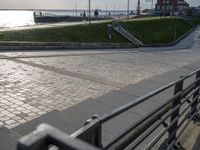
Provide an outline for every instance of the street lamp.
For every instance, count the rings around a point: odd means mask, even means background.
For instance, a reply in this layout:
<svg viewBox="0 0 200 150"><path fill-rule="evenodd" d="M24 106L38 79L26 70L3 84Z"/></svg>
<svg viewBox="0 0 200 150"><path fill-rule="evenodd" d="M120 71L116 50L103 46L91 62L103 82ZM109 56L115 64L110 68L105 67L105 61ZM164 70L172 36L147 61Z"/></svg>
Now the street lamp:
<svg viewBox="0 0 200 150"><path fill-rule="evenodd" d="M89 11L89 25L91 22L91 0L89 0L89 9L88 7Z"/></svg>
<svg viewBox="0 0 200 150"><path fill-rule="evenodd" d="M153 10L154 0L152 0L151 7L151 16L153 14Z"/></svg>
<svg viewBox="0 0 200 150"><path fill-rule="evenodd" d="M128 0L127 9L127 18L129 21L129 17L130 5L130 0Z"/></svg>

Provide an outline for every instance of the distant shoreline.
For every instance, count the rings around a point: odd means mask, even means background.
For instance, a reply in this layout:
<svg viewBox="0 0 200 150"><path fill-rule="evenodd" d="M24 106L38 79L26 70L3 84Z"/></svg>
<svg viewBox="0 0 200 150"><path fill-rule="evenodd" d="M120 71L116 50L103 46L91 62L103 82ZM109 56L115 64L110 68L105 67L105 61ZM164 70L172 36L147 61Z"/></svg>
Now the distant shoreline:
<svg viewBox="0 0 200 150"><path fill-rule="evenodd" d="M36 11L40 11L46 13L51 13L60 16L81 16L81 14L85 11L87 16L88 16L88 11L86 10L78 9L80 10L67 9L63 10L65 9L55 10L57 9L52 10L46 9L36 9L38 10L30 9L1 9L0 12L0 28L2 31L2 28L10 28L15 27L13 28L20 27L35 26L39 25L35 23L34 20L33 12ZM102 10L100 11L99 12L99 16L104 17L108 16L109 12L111 14L110 18L122 19L126 17L127 16L126 13L128 13L124 10ZM63 22L66 24L70 24L70 22ZM94 10L92 10L92 17L94 13ZM41 23L46 25L49 23ZM7 16L7 12L8 10L8 14ZM24 16L26 17L24 20ZM19 20L17 19L18 17L19 19ZM18 14L19 11L19 16ZM49 24L51 24L50 22Z"/></svg>
<svg viewBox="0 0 200 150"><path fill-rule="evenodd" d="M0 11L74 11L77 9L0 9ZM102 11L118 12L126 12L127 14L127 10L110 10L98 9ZM88 9L78 9L78 11L88 11ZM93 12L95 9L92 9ZM134 9L133 11L135 11Z"/></svg>

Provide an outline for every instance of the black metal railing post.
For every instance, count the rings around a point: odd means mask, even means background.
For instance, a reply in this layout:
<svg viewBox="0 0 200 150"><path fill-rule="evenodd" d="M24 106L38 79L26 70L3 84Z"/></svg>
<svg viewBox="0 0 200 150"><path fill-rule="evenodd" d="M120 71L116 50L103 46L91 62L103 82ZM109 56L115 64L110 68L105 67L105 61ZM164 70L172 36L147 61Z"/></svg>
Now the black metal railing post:
<svg viewBox="0 0 200 150"><path fill-rule="evenodd" d="M198 104L198 100L199 100L198 96L200 92L199 88L198 90L195 91L193 95L193 100L194 102L191 106L191 111L192 109L191 113L191 117L195 112L196 114ZM200 78L200 72L199 70L196 74L196 80L197 82L195 84L195 88L198 88L200 85L200 81L198 81Z"/></svg>
<svg viewBox="0 0 200 150"><path fill-rule="evenodd" d="M102 127L101 123L97 122L99 123L94 123L96 124L95 127L90 130L85 134L84 135L78 136L78 138L90 144L99 148L102 148ZM91 119L87 120L85 124L85 126L88 125L92 124L93 121L98 120L98 115L96 114L92 116Z"/></svg>
<svg viewBox="0 0 200 150"><path fill-rule="evenodd" d="M169 134L169 138L171 139L167 139L168 143L166 144L169 144L176 139L176 136L178 128L178 120L169 128L168 132ZM174 91L174 95L175 95L183 90L183 86L184 80L185 79L181 80L178 82L177 83L175 86ZM172 103L172 109L174 109L178 106L176 105L180 105L181 103L182 96L181 95L175 99ZM177 110L172 113L171 118L171 124L178 116L179 118L180 106ZM180 80L182 78L181 76Z"/></svg>
<svg viewBox="0 0 200 150"><path fill-rule="evenodd" d="M99 148L102 148L102 124L99 124L95 130L94 133L95 131L94 136L94 140L95 138L94 145L95 146ZM94 115L93 114L92 119L97 119L97 121L99 116L98 115Z"/></svg>

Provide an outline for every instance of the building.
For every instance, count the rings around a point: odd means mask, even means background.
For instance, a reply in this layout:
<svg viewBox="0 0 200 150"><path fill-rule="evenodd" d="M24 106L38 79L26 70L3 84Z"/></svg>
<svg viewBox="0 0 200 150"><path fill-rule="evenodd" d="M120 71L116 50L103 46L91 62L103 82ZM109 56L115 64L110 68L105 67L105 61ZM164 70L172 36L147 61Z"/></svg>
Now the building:
<svg viewBox="0 0 200 150"><path fill-rule="evenodd" d="M183 0L157 0L156 6L155 8L157 9L155 9L158 14L163 15L186 15L189 8L189 4Z"/></svg>
<svg viewBox="0 0 200 150"><path fill-rule="evenodd" d="M190 7L188 13L189 16L200 16L200 6L198 7Z"/></svg>

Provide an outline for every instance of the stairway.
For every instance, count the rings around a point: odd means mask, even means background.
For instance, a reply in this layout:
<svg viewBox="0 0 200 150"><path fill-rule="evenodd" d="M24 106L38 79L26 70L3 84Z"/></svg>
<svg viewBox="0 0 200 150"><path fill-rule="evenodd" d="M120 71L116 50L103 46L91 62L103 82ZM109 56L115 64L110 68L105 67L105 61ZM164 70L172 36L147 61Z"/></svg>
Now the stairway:
<svg viewBox="0 0 200 150"><path fill-rule="evenodd" d="M132 43L137 47L141 46L142 45L144 44L136 38L130 33L122 26L118 23L116 23L114 22L112 26L115 31L117 32Z"/></svg>

